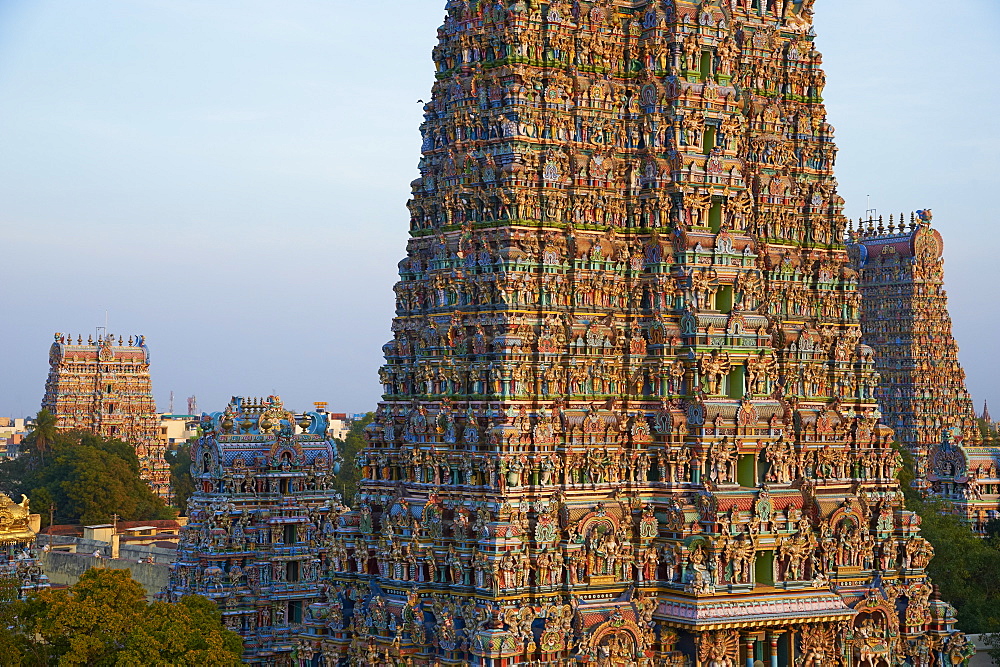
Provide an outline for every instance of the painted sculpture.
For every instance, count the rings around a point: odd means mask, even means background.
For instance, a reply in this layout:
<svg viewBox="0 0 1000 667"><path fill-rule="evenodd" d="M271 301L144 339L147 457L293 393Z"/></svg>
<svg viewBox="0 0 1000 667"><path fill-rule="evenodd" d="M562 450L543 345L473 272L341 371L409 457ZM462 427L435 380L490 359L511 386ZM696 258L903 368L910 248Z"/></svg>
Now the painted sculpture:
<svg viewBox="0 0 1000 667"><path fill-rule="evenodd" d="M30 595L51 587L50 583L41 566L35 544L39 516L30 514L30 506L28 498L23 495L20 503L15 503L6 495L0 493L0 579L12 586L11 590L4 592L14 598L24 600Z"/></svg>

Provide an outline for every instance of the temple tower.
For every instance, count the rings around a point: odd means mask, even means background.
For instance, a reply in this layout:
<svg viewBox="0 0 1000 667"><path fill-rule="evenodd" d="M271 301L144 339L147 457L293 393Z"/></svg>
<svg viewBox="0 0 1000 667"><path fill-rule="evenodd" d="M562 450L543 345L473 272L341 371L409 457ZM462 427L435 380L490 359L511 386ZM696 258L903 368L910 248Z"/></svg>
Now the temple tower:
<svg viewBox="0 0 1000 667"><path fill-rule="evenodd" d="M127 341L109 334L85 340L56 332L49 356L50 368L41 407L54 415L60 430L87 429L105 438L116 438L134 446L139 459L141 476L158 496L165 500L169 497L170 485L169 467L164 458L164 446L158 436L159 422L151 387L149 368L150 356L143 336L129 337Z"/></svg>
<svg viewBox="0 0 1000 667"><path fill-rule="evenodd" d="M337 448L327 437L327 417L315 411L300 415L285 410L279 398L272 396L262 400L234 397L225 411L202 416L203 435L192 453L192 473L197 488L189 501L189 523L182 529L178 552L164 596L172 601L186 594L201 594L219 603L226 627L244 636L244 661L250 664L289 664L311 605L325 599L321 577L331 562L340 564L341 554L330 552L334 525L340 512L339 495L332 488L333 475L340 469Z"/></svg>
<svg viewBox="0 0 1000 667"><path fill-rule="evenodd" d="M883 219L859 222L858 231L849 231L850 252L860 277L863 340L875 350L880 380L877 393L884 423L892 427L899 442L908 448L915 458L917 478L914 483L924 492L941 496L980 531L998 508L1000 450L983 444L973 404L965 385L965 374L958 360L958 346L953 336L944 287L943 241L940 233L931 226L931 210L922 210L911 216L908 227L900 215L898 228L892 216L886 229Z"/></svg>
<svg viewBox="0 0 1000 667"><path fill-rule="evenodd" d="M385 346L384 395L359 461L364 471L357 510L341 518L336 543L348 556L332 574L333 596L315 619L314 648L331 664L492 665L597 665L818 664L838 655L850 664L924 654L951 630L946 604L932 600L925 569L933 550L919 534L919 518L902 508L891 430L878 425L874 352L861 342L860 297L843 240L846 223L832 173L836 149L822 100L824 77L811 26L813 2L709 1L485 2L450 0L434 53L435 81L425 113L420 177L413 181L407 256L399 265L393 337Z"/></svg>

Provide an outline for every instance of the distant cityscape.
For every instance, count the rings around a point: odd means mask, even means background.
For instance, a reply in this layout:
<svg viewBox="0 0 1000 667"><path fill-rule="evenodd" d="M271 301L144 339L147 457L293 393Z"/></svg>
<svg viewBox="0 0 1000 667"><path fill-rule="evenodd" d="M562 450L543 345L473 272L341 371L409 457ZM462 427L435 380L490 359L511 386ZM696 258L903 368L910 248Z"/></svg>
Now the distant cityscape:
<svg viewBox="0 0 1000 667"><path fill-rule="evenodd" d="M189 414L157 413L159 440L163 447L170 449L199 436L200 415ZM33 429L34 421L32 417L18 418L0 417L0 458L14 459L20 454L20 447L23 440ZM351 423L364 418L365 414L327 413L325 407L316 409L328 415L330 426L330 438L343 439L350 429Z"/></svg>

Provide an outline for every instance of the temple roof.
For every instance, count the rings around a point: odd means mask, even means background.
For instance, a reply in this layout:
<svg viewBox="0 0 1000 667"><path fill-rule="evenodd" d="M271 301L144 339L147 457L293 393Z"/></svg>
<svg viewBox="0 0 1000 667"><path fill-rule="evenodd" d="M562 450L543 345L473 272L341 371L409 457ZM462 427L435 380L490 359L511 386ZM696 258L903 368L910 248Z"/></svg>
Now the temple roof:
<svg viewBox="0 0 1000 667"><path fill-rule="evenodd" d="M841 596L827 589L817 589L798 591L784 591L769 589L765 593L749 595L714 595L695 598L676 594L661 595L655 618L667 621L674 625L691 629L704 630L745 627L758 627L796 622L820 622L842 620L852 617L856 612L845 604Z"/></svg>

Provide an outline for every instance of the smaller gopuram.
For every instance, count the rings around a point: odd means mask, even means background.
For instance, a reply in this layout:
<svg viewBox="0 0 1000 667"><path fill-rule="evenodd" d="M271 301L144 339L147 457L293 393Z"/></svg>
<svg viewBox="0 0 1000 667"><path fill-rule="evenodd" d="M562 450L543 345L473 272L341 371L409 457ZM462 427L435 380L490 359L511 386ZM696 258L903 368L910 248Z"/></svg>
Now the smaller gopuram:
<svg viewBox="0 0 1000 667"><path fill-rule="evenodd" d="M998 449L984 444L976 420L975 408L965 385L965 374L958 360L958 346L953 336L944 285L943 236L931 226L932 214L929 209L913 213L908 224L891 216L887 228L883 219L862 221L857 230L848 230L850 253L859 275L862 295L861 321L864 342L876 351L876 367L881 377L877 391L883 422L894 429L898 441L914 455L916 471L915 485L924 493L937 495L948 502L978 530L997 512L999 495Z"/></svg>
<svg viewBox="0 0 1000 667"><path fill-rule="evenodd" d="M170 471L164 457L164 446L158 438L159 425L149 371L150 355L143 336L130 337L126 340L110 334L84 339L79 335L73 341L73 336L56 333L49 354L50 369L41 407L54 415L60 430L89 430L103 437L121 440L134 446L139 460L141 476L158 496L165 499L169 497Z"/></svg>
<svg viewBox="0 0 1000 667"><path fill-rule="evenodd" d="M0 493L0 579L16 581L19 590L17 598L24 599L33 592L50 587L48 577L44 575L35 550L35 540L40 524L40 517L30 513L28 497L22 495L21 503L15 503L6 495Z"/></svg>
<svg viewBox="0 0 1000 667"><path fill-rule="evenodd" d="M164 597L172 602L187 594L200 594L219 603L226 626L244 637L244 661L251 664L283 664L298 647L310 606L326 601L323 586L334 525L343 508L332 485L341 457L329 436L326 416L316 411L298 415L285 409L277 396L262 399L234 397L224 411L202 416L203 434L191 455L195 492L189 500L189 523L182 529L177 556Z"/></svg>

